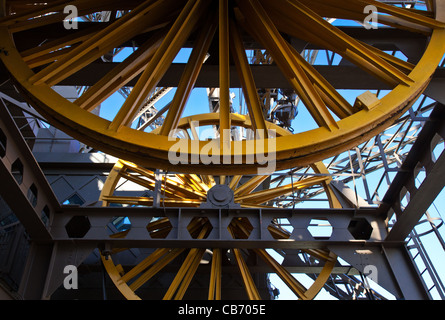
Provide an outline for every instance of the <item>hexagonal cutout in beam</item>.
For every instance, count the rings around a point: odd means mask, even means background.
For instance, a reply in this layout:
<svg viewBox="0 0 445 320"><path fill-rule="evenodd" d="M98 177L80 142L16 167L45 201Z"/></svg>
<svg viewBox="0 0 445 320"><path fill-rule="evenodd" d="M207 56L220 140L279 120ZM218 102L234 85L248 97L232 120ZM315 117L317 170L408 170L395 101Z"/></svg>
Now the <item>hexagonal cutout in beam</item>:
<svg viewBox="0 0 445 320"><path fill-rule="evenodd" d="M110 232L110 237L113 238L125 238L129 232L131 228L131 222L129 218L127 217L121 216L119 217L113 217L110 221L107 227Z"/></svg>
<svg viewBox="0 0 445 320"><path fill-rule="evenodd" d="M73 216L66 225L65 228L67 233L70 238L83 238L91 228L91 224L89 218L86 216Z"/></svg>
<svg viewBox="0 0 445 320"><path fill-rule="evenodd" d="M17 158L11 166L11 172L13 176L19 185L23 182L23 178L24 168L23 164L19 158Z"/></svg>
<svg viewBox="0 0 445 320"><path fill-rule="evenodd" d="M371 236L373 229L370 223L364 218L357 217L352 219L351 220L348 226L348 230L351 234L356 240L369 240Z"/></svg>
<svg viewBox="0 0 445 320"><path fill-rule="evenodd" d="M316 240L327 240L331 237L333 232L333 228L329 221L325 218L312 218L307 228L312 237Z"/></svg>
<svg viewBox="0 0 445 320"><path fill-rule="evenodd" d="M207 217L194 217L190 222L187 227L188 232L189 232L193 239L206 239L209 235L213 228L213 227L210 221Z"/></svg>
<svg viewBox="0 0 445 320"><path fill-rule="evenodd" d="M247 217L238 217L232 219L228 227L228 229L234 239L248 239L251 233L254 228Z"/></svg>
<svg viewBox="0 0 445 320"><path fill-rule="evenodd" d="M165 239L171 231L173 227L168 217L153 217L149 223L146 227L146 228L149 233L151 238L160 239Z"/></svg>

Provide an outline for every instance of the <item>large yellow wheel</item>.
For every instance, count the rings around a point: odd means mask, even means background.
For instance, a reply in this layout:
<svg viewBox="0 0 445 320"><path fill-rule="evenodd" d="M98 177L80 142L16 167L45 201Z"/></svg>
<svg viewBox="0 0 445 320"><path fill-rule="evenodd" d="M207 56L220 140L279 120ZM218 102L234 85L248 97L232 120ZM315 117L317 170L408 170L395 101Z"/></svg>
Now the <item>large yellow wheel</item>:
<svg viewBox="0 0 445 320"><path fill-rule="evenodd" d="M126 249L115 248L102 256L102 261L112 281L125 298L131 300L141 299L136 291L154 277L182 253L187 255L177 274L165 293L164 299L182 299L186 292L200 264L206 249L166 248L157 249L132 268L125 270L113 261L113 255ZM325 190L332 207L339 207L338 202L329 187L330 176L312 177L294 182L290 185L253 192L268 176L255 176L238 186L241 176L234 176L226 181L235 194L232 202L239 203L243 207L267 207L266 203L274 199L300 189L310 188L315 185L321 185ZM131 197L114 195L117 186L130 182L150 190L155 190L155 173L127 161L119 160L116 164L105 183L100 198L105 205L153 206L153 197ZM171 207L198 206L207 200L206 190L216 186L212 176L200 176L192 174L176 174L169 178L163 177L160 205ZM309 300L315 297L328 279L337 261L337 256L328 250L318 249L301 250L320 262L323 267L313 284L308 289L293 276L265 249L252 249L270 268L272 272L277 274L299 299ZM210 250L212 256L208 298L219 300L222 294L221 276L223 255L228 253L223 250L214 248ZM238 266L247 296L251 300L261 299L250 272L242 249L233 248L229 251L234 257L235 264ZM212 227L208 218L203 216L193 218L187 228L194 239L205 239ZM147 226L151 238L165 238L172 229L172 225L167 217L159 217L151 221ZM231 221L228 229L234 239L248 239L253 227L247 218L239 218ZM288 239L291 235L284 222L279 219L270 222L268 229L274 239ZM328 173L323 165L319 163L313 166L315 173ZM111 235L113 238L126 236L130 229L126 229ZM115 225L121 225L125 217L116 217Z"/></svg>
<svg viewBox="0 0 445 320"><path fill-rule="evenodd" d="M181 172L224 174L255 173L260 164L250 159L258 153L254 140L243 140L240 149L236 149L228 131L231 127L229 63L233 59L247 103L252 129L259 130L256 139L262 140L266 149L276 151L276 170L317 162L345 150L368 139L388 126L408 108L425 89L445 50L445 17L444 0L427 0L427 11L403 8L372 0L252 0L233 1L181 0L106 0L98 2L85 0L67 1L21 2L2 0L2 10L5 17L0 18L0 56L20 90L35 108L53 124L77 139L97 149L145 166L170 170L178 170L168 159L179 138L169 139L168 135L176 128L212 43L217 38L218 48L220 100L218 118L219 141L199 141L198 151L206 150L220 157L219 164L205 165L198 156L198 164L191 161L194 152L190 141L188 147L189 162L181 164ZM242 38L246 32L265 48L308 110L317 125L316 129L277 138L268 137L267 128ZM284 38L286 34L335 52L388 85L391 91L379 99L372 95L359 96L352 105L303 58ZM327 22L324 18L336 18L363 21L369 13L363 13L366 5L373 5L379 12L379 24L425 35L429 42L420 60L413 64L387 54L346 34ZM161 129L156 133L135 131L131 126L145 99L153 92L180 49L189 38L193 40L193 49ZM147 39L136 51L113 69L72 103L58 94L51 88L109 52L141 34ZM61 23L67 15L62 12L67 4L75 5L80 16L100 11L127 10L122 17L76 33L68 30L59 37L36 47L19 51L13 42L20 32L38 28L53 23ZM137 77L136 83L128 97L110 121L95 115L92 111L109 96ZM223 161L224 157L241 156L242 162Z"/></svg>
<svg viewBox="0 0 445 320"><path fill-rule="evenodd" d="M230 177L222 176L187 174L174 174L169 177L162 175L157 178L155 172L127 161L118 160L104 184L100 198L103 206L117 205L132 206L154 206L154 197L118 196L119 188L129 182L135 184L140 188L157 192L163 195L158 201L159 207L197 207L207 201L218 207L229 207L237 204L242 207L255 208L266 208L273 200L316 185L322 187L326 193L331 208L341 207L334 193L329 186L331 179L325 166L321 162L311 165L312 173L321 174L299 179L286 185L272 185L260 191L254 191L270 176L264 175L249 177L245 179L240 175ZM180 255L186 253L186 257L175 278L165 294L164 299L179 299L183 298L205 252L205 249L165 248L157 249L130 270L125 270L113 261L113 254L123 250L115 247L112 252L102 256L102 260L107 271L113 282L126 299L140 299L136 291ZM323 267L318 277L310 287L306 288L264 249L252 249L255 253L269 266L300 299L313 299L321 289L330 275L338 257L328 250L318 249L302 250L314 259L322 262ZM210 277L208 299L221 299L221 281L223 250L213 248L212 253L212 265ZM260 295L255 285L243 255L243 250L232 247L231 252L239 269L247 295L249 299L260 299ZM194 239L205 239L212 227L207 216L193 218L187 228ZM173 227L167 217L159 217L151 221L147 226L151 238L165 238ZM248 239L253 227L246 217L232 220L228 228L234 239ZM291 235L281 218L270 222L268 229L274 239L288 239ZM223 185L233 191L233 198L225 199L211 198L210 190ZM178 127L184 130L189 129L197 117L188 117L180 120ZM241 127L249 127L251 120L245 117L233 118ZM209 113L201 122L206 125L213 125L218 121ZM271 124L270 128L276 129L280 136L291 133ZM111 235L111 237L124 237L130 230L126 229ZM126 217L116 217L116 225L122 224ZM162 187L156 191L156 180L160 180Z"/></svg>

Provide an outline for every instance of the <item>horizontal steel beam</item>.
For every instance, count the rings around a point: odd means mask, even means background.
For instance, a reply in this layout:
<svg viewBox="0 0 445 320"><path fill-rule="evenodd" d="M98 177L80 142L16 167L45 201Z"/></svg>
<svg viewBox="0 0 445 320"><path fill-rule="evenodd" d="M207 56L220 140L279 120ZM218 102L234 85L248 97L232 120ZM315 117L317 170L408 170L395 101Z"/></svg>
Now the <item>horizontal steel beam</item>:
<svg viewBox="0 0 445 320"><path fill-rule="evenodd" d="M314 68L337 89L364 89L368 90L379 89L390 89L387 85L355 66L324 66L318 65ZM71 86L92 86L116 66L118 63L95 62L71 76L61 82L60 85ZM289 83L279 68L275 65L251 65L252 74L255 82L257 88L291 88ZM202 68L194 87L219 87L218 65L205 65ZM177 87L186 64L176 63L171 65L164 76L160 81L158 86L163 87ZM230 73L230 87L237 88L241 87L240 81L236 71L235 66L231 66ZM445 78L445 73L443 69L436 72L438 77ZM138 79L138 77L129 82L126 86L134 86Z"/></svg>
<svg viewBox="0 0 445 320"><path fill-rule="evenodd" d="M191 208L133 208L93 207L78 207L62 206L61 212L57 214L52 224L51 231L55 241L72 241L82 243L94 243L100 246L106 244L112 247L146 247L150 248L161 247L216 247L225 248L229 247L250 248L323 248L330 244L342 244L356 246L380 246L386 233L385 222L377 216L375 209L246 209L213 209ZM212 230L206 239L193 239L188 231L187 227L195 217L207 217L212 225ZM152 238L147 230L147 226L153 218L167 217L171 225L170 232L165 239ZM131 228L128 234L123 238L111 238L107 226L115 217L128 217L131 223ZM247 219L253 228L248 239L234 239L229 232L228 228L233 219L239 218ZM286 223L282 222L293 229L288 239L275 240L268 228L274 219L283 219ZM312 235L310 230L315 220L322 220L326 226L331 228L331 234L325 237L316 234ZM359 220L369 231L368 237L362 238L361 233L353 228ZM385 245L400 245L401 242L393 243L385 242Z"/></svg>
<svg viewBox="0 0 445 320"><path fill-rule="evenodd" d="M29 49L40 45L45 42L60 38L72 34L84 32L89 29L92 30L99 27L105 28L111 23L107 22L78 22L78 29L71 29L67 30L64 26L61 22L19 32L14 34L14 38L17 48L21 51ZM398 29L382 28L368 30L362 27L345 27L340 26L339 29L355 39L366 42L379 45L385 45L392 44L392 49L397 48L397 44L403 44L406 42L412 43L418 41L425 41L426 37L422 35ZM153 35L153 31L136 36L121 46L132 47L140 45ZM242 36L245 47L251 49L264 49L264 47L256 41L245 31ZM197 34L195 31L184 45L186 47L192 47ZM312 44L305 43L302 45L308 49L322 49ZM293 38L288 37L289 42L294 42Z"/></svg>

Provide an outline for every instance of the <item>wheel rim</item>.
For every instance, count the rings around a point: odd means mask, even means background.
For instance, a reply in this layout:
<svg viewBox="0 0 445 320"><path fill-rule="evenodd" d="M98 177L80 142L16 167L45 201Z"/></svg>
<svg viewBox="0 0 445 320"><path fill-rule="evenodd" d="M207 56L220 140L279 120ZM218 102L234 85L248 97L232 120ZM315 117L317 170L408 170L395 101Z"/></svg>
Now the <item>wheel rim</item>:
<svg viewBox="0 0 445 320"><path fill-rule="evenodd" d="M445 51L444 12L434 12L437 21L413 10L399 8L370 0L348 1L348 11L323 0L312 2L300 0L284 1L278 5L274 1L266 0L239 1L236 5L222 0L218 4L200 0L180 1L150 1L141 3L127 2L124 9L131 9L130 13L112 23L112 27L104 28L81 39L77 37L70 40L81 44L71 49L69 41L61 42L68 47L67 53L56 53L58 60L45 65L40 71L30 68L32 57L40 57L40 64L46 62L42 53L52 49L37 49L23 58L13 44L14 33L45 23L43 18L27 19L51 11L60 13L44 18L51 21L60 21L65 17L61 12L65 3L34 10L30 14L20 13L0 20L1 45L4 53L0 55L19 88L36 109L52 123L77 139L100 150L143 165L169 170L178 169L169 162L169 153L178 140L170 141L166 134L176 126L208 48L215 34L219 34L220 105L219 120L220 129L230 128L229 91L228 67L230 53L235 61L245 96L249 101L249 110L254 130L267 127L258 105L258 98L247 62L243 56L243 44L239 37L241 30L249 32L267 49L308 109L319 128L296 134L263 140L265 147L276 150L276 170L313 163L345 150L368 139L388 126L412 104L425 88ZM97 86L73 103L61 97L50 87L111 49L104 44L114 47L147 29L160 29L142 47L136 69L126 68L124 74L127 79L140 74L139 80L113 120L109 121L90 112L97 104L88 101L119 89L122 83L108 86L103 94ZM278 33L279 31L316 43L341 55L392 87L392 91L372 104L353 107L313 70ZM322 16L327 16L363 20L363 7L368 4L374 5L382 12L381 23L410 31L429 35L429 43L420 61L414 66L395 58L391 58L381 51L363 44L323 21ZM168 66L195 26L201 30L195 42L195 54L189 59L184 75L193 81L180 82L177 92L182 92L174 98L161 133L157 134L136 131L128 126L143 100L164 73L158 66ZM234 152L223 149L225 142L234 151L234 143L223 131L220 141L199 141L199 151L214 144L211 150L221 156L221 164L181 164L181 171L192 173L256 173L259 163L247 163L250 154L256 155L255 141L242 141L243 164L223 163L224 154L233 156ZM81 13L120 7L119 2L109 0L95 8L87 1L76 2ZM306 34L296 20L314 29L312 34ZM112 74L108 74L103 81L111 84ZM162 13L167 19L154 18ZM137 25L145 18L146 25ZM436 0L439 9L443 1ZM334 113L340 120L334 121Z"/></svg>

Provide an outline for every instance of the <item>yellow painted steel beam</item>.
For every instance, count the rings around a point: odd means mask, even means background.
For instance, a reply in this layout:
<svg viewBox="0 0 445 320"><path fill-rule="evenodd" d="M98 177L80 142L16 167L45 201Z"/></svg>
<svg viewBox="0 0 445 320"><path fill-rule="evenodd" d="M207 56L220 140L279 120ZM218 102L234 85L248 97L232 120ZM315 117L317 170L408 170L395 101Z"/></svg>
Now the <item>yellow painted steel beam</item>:
<svg viewBox="0 0 445 320"><path fill-rule="evenodd" d="M244 202L261 204L276 198L280 196L283 196L291 194L295 191L301 189L307 188L311 186L320 184L324 182L329 178L326 177L313 177L305 179L287 185L275 188L268 189L255 192L241 196L235 196L235 202Z"/></svg>
<svg viewBox="0 0 445 320"><path fill-rule="evenodd" d="M106 182L102 188L101 193L99 198L102 202L103 200L101 199L105 196L111 195L113 194L118 182L119 182L119 175L124 169L124 164L122 161L118 160L115 164L112 169L108 175ZM102 205L107 206L107 202Z"/></svg>
<svg viewBox="0 0 445 320"><path fill-rule="evenodd" d="M379 55L372 55L372 52L368 52L363 48L359 46L360 42L348 36L328 23L320 17L313 15L314 20L309 20L305 23L310 24L314 24L313 28L307 29L302 28L300 24L296 23L292 17L288 15L288 11L293 7L289 6L286 10L279 11L275 10L271 2L266 4L271 13L274 18L274 22L279 26L281 30L284 30L290 34L321 45L328 49L336 52L346 58L354 62L372 74L393 86L399 83L409 84L410 82L406 75L402 75L398 70L390 65L389 67L385 65L379 66L379 64L384 64L385 60L379 60ZM398 76L400 80L390 79ZM329 40L326 36L330 33ZM306 15L302 14L302 20ZM296 1L294 6L299 5ZM309 33L307 30L314 30Z"/></svg>
<svg viewBox="0 0 445 320"><path fill-rule="evenodd" d="M326 261L324 266L322 270L318 276L316 280L312 285L305 293L305 297L310 300L314 299L315 297L320 291L328 279L331 274L334 267L337 261L337 256L332 252L330 252L330 259Z"/></svg>
<svg viewBox="0 0 445 320"><path fill-rule="evenodd" d="M166 293L163 298L163 300L169 300L173 299L178 300L182 299L199 265L203 255L206 249L200 249L195 248L191 249L176 275L174 279Z"/></svg>
<svg viewBox="0 0 445 320"><path fill-rule="evenodd" d="M164 175L162 178L163 187L173 192L177 192L176 195L179 196L184 196L194 198L206 198L206 193L193 188L188 185L185 185L171 179L167 178ZM154 172L134 164L126 162L126 165L133 171L142 175L150 180L150 184L152 187L156 180ZM132 177L136 181L138 180L137 177Z"/></svg>
<svg viewBox="0 0 445 320"><path fill-rule="evenodd" d="M161 258L146 271L142 274L133 282L129 286L131 290L135 291L139 288L155 275L184 251L186 249L180 248L175 248L177 249L172 249L166 254Z"/></svg>
<svg viewBox="0 0 445 320"><path fill-rule="evenodd" d="M170 300L174 297L176 300L180 299L184 296L185 292L188 287L199 265L203 255L206 249L191 248L186 258L174 279L169 288L164 296L163 300ZM207 223L208 224L202 224L197 239L204 239L207 235L211 228L211 225ZM199 224L200 220L195 220L195 224Z"/></svg>
<svg viewBox="0 0 445 320"><path fill-rule="evenodd" d="M266 139L268 136L263 110L258 95L258 93L248 61L241 37L239 33L238 28L233 20L230 22L230 32L231 38L230 47L241 83L246 103L252 123L252 128L257 136L254 138L259 139Z"/></svg>
<svg viewBox="0 0 445 320"><path fill-rule="evenodd" d="M120 278L120 281L128 282L140 274L150 266L156 262L156 261L169 252L169 249L165 248L161 248L157 249L143 260L126 273Z"/></svg>
<svg viewBox="0 0 445 320"><path fill-rule="evenodd" d="M366 43L360 41L361 46L362 45L382 58L393 65L400 70L408 74L414 69L415 65L407 61L402 60L392 55L378 49Z"/></svg>
<svg viewBox="0 0 445 320"><path fill-rule="evenodd" d="M197 253L192 263L190 268L187 271L187 273L182 282L175 296L175 300L182 300L191 281L198 268L203 255L204 254L206 250L204 249L197 249Z"/></svg>
<svg viewBox="0 0 445 320"><path fill-rule="evenodd" d="M201 199L205 198L205 195L192 190L188 189L179 183L168 180L166 184L163 184L162 193L170 197L175 198L184 199L195 198ZM153 174L153 178L147 177L149 180L141 178L137 176L126 173L120 173L121 177L125 179L133 182L150 190L154 191L156 182Z"/></svg>
<svg viewBox="0 0 445 320"><path fill-rule="evenodd" d="M321 162L317 162L311 165L311 167L315 173L322 174L326 174L328 178L325 182L322 182L323 187L325 191L329 202L330 208L342 208L342 206L340 202L334 192L330 183L333 179L329 176L329 172L325 165Z"/></svg>
<svg viewBox="0 0 445 320"><path fill-rule="evenodd" d="M19 52L23 58L23 60L29 64L31 68L33 68L31 64L43 56L50 54L55 51L61 50L66 47L75 45L83 42L87 39L92 36L100 30L96 27L93 27L82 31L67 35L61 38L50 41L38 46Z"/></svg>
<svg viewBox="0 0 445 320"><path fill-rule="evenodd" d="M380 1L370 0L359 0L357 1L363 3L366 5L372 5L376 7L379 11L390 15L396 17L400 18L405 21L407 21L423 26L433 29L438 28L445 28L445 24L444 21L440 21L421 15L419 10L415 11L408 9L390 5ZM347 2L351 2L350 0L346 0Z"/></svg>
<svg viewBox="0 0 445 320"><path fill-rule="evenodd" d="M235 189L237 188L240 181L242 177L242 175L236 175L234 176L233 176L229 184L229 188L233 190L237 190Z"/></svg>
<svg viewBox="0 0 445 320"><path fill-rule="evenodd" d="M101 79L83 93L80 97L76 99L74 103L78 105L79 107L88 111L91 111L113 94L143 71L156 51L159 47L165 35L165 32L159 32L154 36L152 37L143 44L125 60L117 65L117 66Z"/></svg>
<svg viewBox="0 0 445 320"><path fill-rule="evenodd" d="M252 278L252 277L239 249L237 248L232 249L232 250L234 254L238 267L242 277L245 289L249 299L252 300L260 300L261 298Z"/></svg>
<svg viewBox="0 0 445 320"><path fill-rule="evenodd" d="M220 122L219 120L220 142L220 150L225 150L229 144L231 139L230 134L231 125L230 110L230 72L229 43L229 5L228 0L219 0L219 5L218 9L219 17L218 19L219 23L219 86L220 84L219 93L219 114Z"/></svg>
<svg viewBox="0 0 445 320"><path fill-rule="evenodd" d="M103 196L102 199L108 203L116 203L123 204L136 205L153 206L154 204L153 198L143 197L134 197L112 196ZM200 199L196 199L178 198L171 199L160 198L160 206L173 207L198 207L204 200Z"/></svg>
<svg viewBox="0 0 445 320"><path fill-rule="evenodd" d="M64 56L70 52L74 49L74 46L65 48L46 54L45 54L31 60L28 60L27 63L30 68L34 68L46 65L64 57Z"/></svg>
<svg viewBox="0 0 445 320"><path fill-rule="evenodd" d="M264 175L261 176L255 176L250 179L239 187L234 190L234 194L236 198L237 197L247 194L251 192L258 187L264 181L270 176Z"/></svg>
<svg viewBox="0 0 445 320"><path fill-rule="evenodd" d="M208 300L221 300L221 288L222 266L222 254L221 249L217 248L213 250L213 254L211 267L210 280L209 289Z"/></svg>
<svg viewBox="0 0 445 320"><path fill-rule="evenodd" d="M204 178L194 174L177 174L176 176L182 180L184 184L186 184L191 185L194 189L204 193L205 195L207 192L210 188L206 182L204 182Z"/></svg>
<svg viewBox="0 0 445 320"><path fill-rule="evenodd" d="M342 95L319 73L316 69L297 52L295 48L288 44L290 50L305 72L308 77L312 82L317 91L322 99L325 103L328 108L333 112L341 119L345 118L351 115L356 111L352 107Z"/></svg>
<svg viewBox="0 0 445 320"><path fill-rule="evenodd" d="M287 239L290 237L291 233L278 224L272 223L267 227L268 230L272 235L274 239Z"/></svg>
<svg viewBox="0 0 445 320"><path fill-rule="evenodd" d="M279 8L282 15L287 16L290 10L294 13L293 20L297 18L307 25L307 30L311 30L311 34L322 39L329 39L329 45L333 50L379 78L393 86L400 84L409 85L414 81L408 76L363 46L356 40L335 27L318 15L308 7L304 5L296 0L288 0L282 3L284 4ZM268 4L269 9L273 4L271 0L263 0ZM300 24L299 29L302 29Z"/></svg>
<svg viewBox="0 0 445 320"><path fill-rule="evenodd" d="M303 102L318 125L333 131L337 126L336 122L327 109L325 104L290 49L287 43L276 28L259 1L255 0L249 0L247 1L239 1L240 8L246 18L246 22L251 26L249 30L253 31L258 41L262 42L286 77Z"/></svg>
<svg viewBox="0 0 445 320"><path fill-rule="evenodd" d="M125 297L128 300L141 300L141 298L123 281L121 281L121 276L119 272L113 262L110 256L106 257L101 255L101 259L104 266L110 278L118 289Z"/></svg>
<svg viewBox="0 0 445 320"><path fill-rule="evenodd" d="M63 0L55 1L43 3L33 3L35 8L26 3L26 9L9 15L0 19L0 26L7 26L13 32L19 32L55 23L60 22L66 18L67 14L63 12L65 7L69 4L75 6L78 10L78 15L83 16L93 12L104 11L106 7L110 7L116 0L105 0L98 2L92 2L88 0L75 0L71 1Z"/></svg>
<svg viewBox="0 0 445 320"><path fill-rule="evenodd" d="M109 51L124 41L132 38L151 24L158 24L159 15L146 15L154 10L162 16L168 12L163 12L163 8L160 3L152 0L147 0L134 10L120 19L117 20L77 47L61 59L43 69L34 75L29 79L30 83L37 85L45 83L51 86L56 84L66 78ZM171 0L162 0L166 2Z"/></svg>
<svg viewBox="0 0 445 320"><path fill-rule="evenodd" d="M282 266L264 250L260 249L253 250L270 266L283 281L292 291L296 296L303 300L308 300L305 294L307 290L301 283L297 280Z"/></svg>

